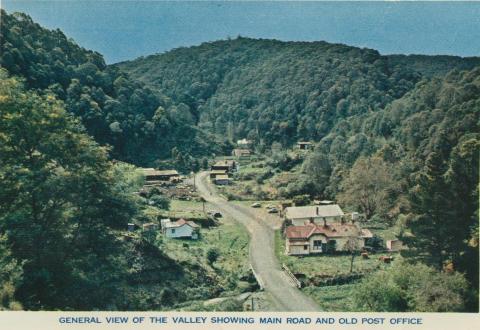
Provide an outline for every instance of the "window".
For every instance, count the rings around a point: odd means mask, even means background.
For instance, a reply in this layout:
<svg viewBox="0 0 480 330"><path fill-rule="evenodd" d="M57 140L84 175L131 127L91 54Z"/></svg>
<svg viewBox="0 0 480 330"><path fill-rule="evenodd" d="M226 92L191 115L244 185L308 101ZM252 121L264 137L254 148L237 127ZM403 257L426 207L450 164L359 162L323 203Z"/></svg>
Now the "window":
<svg viewBox="0 0 480 330"><path fill-rule="evenodd" d="M322 241L320 240L314 240L313 243L313 249L316 250L320 250L321 252L322 248Z"/></svg>
<svg viewBox="0 0 480 330"><path fill-rule="evenodd" d="M175 234L175 229L171 229L171 233L174 234Z"/></svg>
<svg viewBox="0 0 480 330"><path fill-rule="evenodd" d="M304 250L308 250L308 245L304 245Z"/></svg>

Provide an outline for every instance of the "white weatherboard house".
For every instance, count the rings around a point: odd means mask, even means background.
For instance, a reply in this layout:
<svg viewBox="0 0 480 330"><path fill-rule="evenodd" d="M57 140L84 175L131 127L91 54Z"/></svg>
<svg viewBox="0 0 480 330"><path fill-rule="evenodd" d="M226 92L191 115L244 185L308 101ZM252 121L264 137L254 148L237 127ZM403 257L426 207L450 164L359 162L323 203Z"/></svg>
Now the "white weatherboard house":
<svg viewBox="0 0 480 330"><path fill-rule="evenodd" d="M173 238L185 238L198 239L199 235L199 231L200 227L192 221L187 221L183 219L173 222L165 222L163 229L166 237Z"/></svg>
<svg viewBox="0 0 480 330"><path fill-rule="evenodd" d="M309 223L322 224L326 221L328 223L336 222L340 222L345 215L339 205L335 204L329 205L323 205L292 207L287 207L285 210L285 219L291 221L292 225L297 226L301 226L305 225Z"/></svg>

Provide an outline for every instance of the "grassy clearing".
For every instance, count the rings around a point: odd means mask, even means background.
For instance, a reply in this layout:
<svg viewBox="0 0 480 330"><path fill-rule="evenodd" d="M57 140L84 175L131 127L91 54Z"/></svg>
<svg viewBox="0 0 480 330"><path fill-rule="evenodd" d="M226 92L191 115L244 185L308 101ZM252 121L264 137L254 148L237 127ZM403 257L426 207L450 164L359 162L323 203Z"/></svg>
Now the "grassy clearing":
<svg viewBox="0 0 480 330"><path fill-rule="evenodd" d="M187 219L192 218L197 219L201 218L205 218L205 214L203 212L203 207L201 202L192 201L171 200L170 210L166 211L162 209L161 214L164 217L181 218L185 218Z"/></svg>
<svg viewBox="0 0 480 330"><path fill-rule="evenodd" d="M307 287L301 290L313 299L320 306L322 310L329 312L351 312L355 311L353 300L352 296L355 288L358 284L349 284L347 285L336 286L320 287Z"/></svg>
<svg viewBox="0 0 480 330"><path fill-rule="evenodd" d="M230 295L242 292L245 286L244 282L238 280L249 272L248 251L249 236L246 230L228 217L220 218L219 226L207 228L201 228L200 235L200 239L196 240L178 239L167 238L160 235L161 241L161 248L169 257L180 262L187 262L200 265L203 268L210 270L220 282L222 287L226 288L225 295ZM203 214L201 202L185 201L172 201L170 213L178 217L178 214L182 214L186 217L194 217L199 213ZM206 257L207 253L210 249L216 249L219 253L219 259L212 265L209 264ZM207 203L206 212L210 209Z"/></svg>
<svg viewBox="0 0 480 330"><path fill-rule="evenodd" d="M217 227L213 227L209 229L201 228L201 238L197 240L184 240L163 238L162 243L164 250L170 257L180 261L189 261L199 263L209 268L206 258L206 252L210 249L214 248L218 250L220 256L214 266L218 271L229 273L241 272L248 269L248 234L244 228L233 223L224 223Z"/></svg>

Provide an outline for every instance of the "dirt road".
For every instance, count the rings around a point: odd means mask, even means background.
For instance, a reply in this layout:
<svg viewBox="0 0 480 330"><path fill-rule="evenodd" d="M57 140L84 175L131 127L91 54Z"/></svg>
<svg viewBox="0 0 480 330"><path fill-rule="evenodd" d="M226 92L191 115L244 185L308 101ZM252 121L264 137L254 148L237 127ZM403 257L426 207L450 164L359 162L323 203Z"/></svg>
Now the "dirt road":
<svg viewBox="0 0 480 330"><path fill-rule="evenodd" d="M196 181L198 190L201 195L218 210L228 215L238 222L246 227L250 235L250 248L249 253L250 261L265 290L270 296L278 311L319 311L320 309L315 302L305 295L295 287L293 283L281 269L274 251L274 230L270 227L263 223L261 219L256 218L255 214L247 207L230 203L224 198L218 194L215 188L209 181L207 172L203 172L197 175Z"/></svg>

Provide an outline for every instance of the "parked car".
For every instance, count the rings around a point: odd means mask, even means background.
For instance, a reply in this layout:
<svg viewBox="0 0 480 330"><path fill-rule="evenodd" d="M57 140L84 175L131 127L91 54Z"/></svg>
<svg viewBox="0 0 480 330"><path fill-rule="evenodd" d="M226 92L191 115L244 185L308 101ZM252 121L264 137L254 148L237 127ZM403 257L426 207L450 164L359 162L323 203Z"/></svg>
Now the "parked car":
<svg viewBox="0 0 480 330"><path fill-rule="evenodd" d="M257 208L261 207L261 204L257 202L256 202L252 204L251 205L252 208Z"/></svg>
<svg viewBox="0 0 480 330"><path fill-rule="evenodd" d="M277 213L279 212L277 208L275 207L271 207L273 208L269 208L267 212L270 213Z"/></svg>

